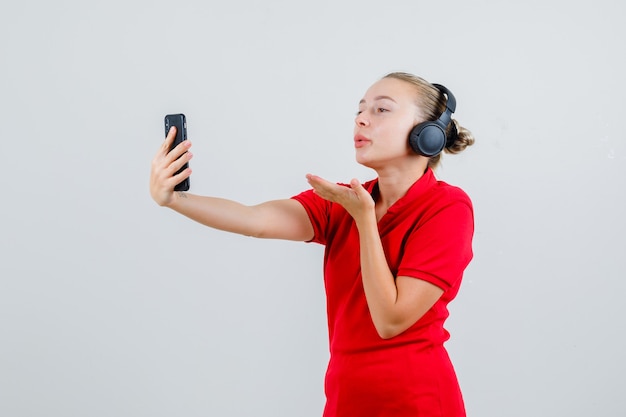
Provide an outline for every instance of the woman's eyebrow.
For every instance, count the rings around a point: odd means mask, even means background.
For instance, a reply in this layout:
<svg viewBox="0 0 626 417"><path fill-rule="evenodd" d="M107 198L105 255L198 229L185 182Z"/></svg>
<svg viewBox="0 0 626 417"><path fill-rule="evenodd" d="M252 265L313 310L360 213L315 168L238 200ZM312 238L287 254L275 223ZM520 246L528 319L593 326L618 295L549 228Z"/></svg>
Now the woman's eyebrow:
<svg viewBox="0 0 626 417"><path fill-rule="evenodd" d="M387 99L392 101L395 103L397 102L392 98L388 96L382 95L379 96L376 96L373 101L375 101L383 99ZM360 104L365 103L365 99L361 99L359 103Z"/></svg>

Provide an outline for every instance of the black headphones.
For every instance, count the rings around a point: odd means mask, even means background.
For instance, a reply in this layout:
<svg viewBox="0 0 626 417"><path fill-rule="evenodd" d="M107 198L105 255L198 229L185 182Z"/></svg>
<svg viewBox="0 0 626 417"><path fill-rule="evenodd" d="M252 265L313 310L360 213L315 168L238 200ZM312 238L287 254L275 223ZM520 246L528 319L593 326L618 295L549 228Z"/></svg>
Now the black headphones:
<svg viewBox="0 0 626 417"><path fill-rule="evenodd" d="M451 121L451 116L454 112L456 107L456 101L454 95L444 86L437 84L432 85L447 96L446 111L436 120L423 122L415 126L411 131L409 137L409 143L412 149L417 153L427 157L431 157L440 153L447 144L447 139L445 131L448 125Z"/></svg>

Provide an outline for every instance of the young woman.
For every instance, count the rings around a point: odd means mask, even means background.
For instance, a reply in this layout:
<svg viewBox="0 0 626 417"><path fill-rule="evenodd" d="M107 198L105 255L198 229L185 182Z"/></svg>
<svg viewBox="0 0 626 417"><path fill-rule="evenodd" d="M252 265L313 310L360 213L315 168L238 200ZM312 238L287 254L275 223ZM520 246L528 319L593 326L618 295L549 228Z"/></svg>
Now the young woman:
<svg viewBox="0 0 626 417"><path fill-rule="evenodd" d="M174 175L191 157L189 140L167 153L176 133L171 130L152 162L150 192L155 201L207 226L248 236L315 242L325 245L324 267L331 355L325 379L326 404L324 417L425 416L452 417L465 416L463 401L455 373L443 344L450 336L443 326L448 315L447 304L457 295L464 270L472 258L473 212L471 201L461 189L437 180L433 173L442 149L455 154L474 142L473 135L450 118L455 106L454 97L445 87L431 84L411 74L392 73L373 84L359 103L354 129L356 161L376 171L378 178L362 184L354 178L349 184L336 184L309 173L306 177L312 188L289 199L270 201L254 206L246 206L233 201L173 191L174 186L190 175L190 169Z"/></svg>

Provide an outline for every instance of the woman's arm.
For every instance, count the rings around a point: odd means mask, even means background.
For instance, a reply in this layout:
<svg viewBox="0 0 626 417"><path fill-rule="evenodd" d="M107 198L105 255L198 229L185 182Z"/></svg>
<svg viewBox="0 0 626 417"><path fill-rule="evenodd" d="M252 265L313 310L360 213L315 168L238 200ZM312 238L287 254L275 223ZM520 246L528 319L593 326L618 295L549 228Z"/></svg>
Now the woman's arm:
<svg viewBox="0 0 626 417"><path fill-rule="evenodd" d="M307 241L313 237L313 229L305 209L299 202L290 199L276 200L252 206L244 205L234 201L213 197L205 197L182 192L174 192L174 186L191 175L191 169L187 168L179 174L173 175L193 157L189 150L192 144L185 140L169 153L169 148L175 137L175 128L172 128L164 142L153 159L150 180L150 194L157 204L170 208L206 226L226 231L254 237Z"/></svg>
<svg viewBox="0 0 626 417"><path fill-rule="evenodd" d="M381 338L385 339L393 337L405 331L422 317L435 303L443 295L443 290L437 286L426 281L411 277L400 276L395 278L391 272L386 259L379 234L375 214L371 218L367 217L356 223L359 231L361 271L364 290L373 322Z"/></svg>
<svg viewBox="0 0 626 417"><path fill-rule="evenodd" d="M341 204L355 220L359 232L361 272L364 290L373 323L380 337L386 339L396 336L410 327L426 313L443 294L442 289L426 281L411 277L394 277L387 262L378 229L375 211L375 204L370 195L357 180L352 180L349 188L334 184L310 174L307 178L317 194L326 199Z"/></svg>
<svg viewBox="0 0 626 417"><path fill-rule="evenodd" d="M168 207L202 224L213 228L243 235L261 238L281 239L299 241L307 241L313 238L313 229L305 209L298 201L289 199L269 201L258 205L249 206L230 200L213 197L200 196L187 193L177 193L172 202Z"/></svg>

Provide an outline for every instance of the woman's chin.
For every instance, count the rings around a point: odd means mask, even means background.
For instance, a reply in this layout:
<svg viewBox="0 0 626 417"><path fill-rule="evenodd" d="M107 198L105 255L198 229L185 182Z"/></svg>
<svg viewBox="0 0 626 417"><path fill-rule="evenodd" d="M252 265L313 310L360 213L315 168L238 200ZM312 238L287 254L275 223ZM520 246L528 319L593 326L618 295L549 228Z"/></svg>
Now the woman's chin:
<svg viewBox="0 0 626 417"><path fill-rule="evenodd" d="M365 167L376 170L377 165L374 161L368 158L362 157L357 156L355 159L357 163Z"/></svg>

